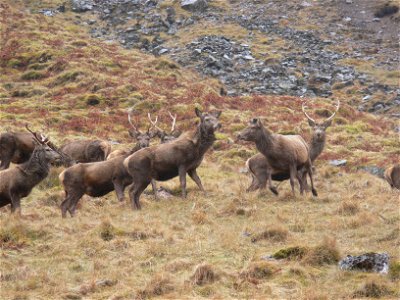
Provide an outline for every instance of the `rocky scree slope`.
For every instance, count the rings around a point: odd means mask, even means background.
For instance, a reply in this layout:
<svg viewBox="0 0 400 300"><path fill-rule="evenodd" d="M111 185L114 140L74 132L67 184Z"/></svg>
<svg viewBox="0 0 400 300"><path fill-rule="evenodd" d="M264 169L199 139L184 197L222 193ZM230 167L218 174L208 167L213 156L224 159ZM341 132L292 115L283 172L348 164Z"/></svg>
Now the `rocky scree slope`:
<svg viewBox="0 0 400 300"><path fill-rule="evenodd" d="M92 36L119 41L125 48L136 48L155 55L167 56L184 66L192 68L205 75L217 78L227 87L220 92L230 95L246 95L250 93L349 98L360 111L383 113L393 117L400 117L400 100L398 84L399 72L398 29L399 21L398 12L392 11L387 14L379 14L391 1L377 3L367 0L360 7L351 1L287 1L187 1L111 0L98 1L86 0L71 0L71 9L82 14L75 21L81 25L89 26Z"/></svg>

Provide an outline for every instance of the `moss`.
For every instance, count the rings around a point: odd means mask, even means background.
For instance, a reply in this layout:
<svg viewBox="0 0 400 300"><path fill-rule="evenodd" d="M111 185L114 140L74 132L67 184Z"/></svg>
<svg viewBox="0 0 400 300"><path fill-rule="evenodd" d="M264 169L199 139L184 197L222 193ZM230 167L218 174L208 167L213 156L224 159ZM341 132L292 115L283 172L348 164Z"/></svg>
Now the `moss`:
<svg viewBox="0 0 400 300"><path fill-rule="evenodd" d="M22 80L36 80L41 79L45 77L46 77L46 75L45 73L33 70L32 71L28 71L22 74L21 77Z"/></svg>
<svg viewBox="0 0 400 300"><path fill-rule="evenodd" d="M282 259L299 260L303 258L307 252L309 248L297 246L292 246L294 247L290 247L282 249L273 254L272 257L276 259Z"/></svg>

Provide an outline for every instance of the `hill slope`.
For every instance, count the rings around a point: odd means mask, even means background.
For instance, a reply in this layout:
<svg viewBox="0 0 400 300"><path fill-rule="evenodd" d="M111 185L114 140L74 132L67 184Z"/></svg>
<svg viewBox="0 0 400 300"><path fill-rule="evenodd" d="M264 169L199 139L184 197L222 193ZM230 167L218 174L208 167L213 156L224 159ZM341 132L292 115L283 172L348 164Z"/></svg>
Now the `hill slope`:
<svg viewBox="0 0 400 300"><path fill-rule="evenodd" d="M288 298L321 299L372 296L398 298L398 256L399 237L398 192L391 191L383 180L357 169L361 166L376 165L382 168L398 160L400 145L395 120L360 112L348 105L353 98L343 95L341 108L328 134L327 148L317 161L316 186L320 194L318 198L290 196L288 183L280 184L278 198L270 194L245 193L247 175L238 172L247 158L256 152L253 145L234 144L234 137L252 115L260 115L271 130L283 133L298 133L308 137L308 129L300 108L302 100L309 100L310 114L321 119L334 108L323 98L303 99L293 96L254 96L228 97L220 95L221 84L212 79L204 79L164 57L155 57L89 36L84 27L74 23L78 15L70 11L50 17L28 12L58 4L54 1L41 2L42 8L30 0L2 4L1 18L0 129L21 130L25 121L47 133L59 144L66 138L95 136L123 143L118 147L130 147L127 130L126 109L137 103L135 120L146 128L146 113L159 114L165 123L168 109L178 114L178 127L190 130L195 122L194 106L222 109L222 130L218 135L218 140L198 171L210 196L204 197L190 181L187 201L176 196L156 202L151 195L142 195L143 209L138 212L130 210L128 203L120 205L113 193L97 199L82 198L76 218L61 220L59 206L63 196L57 178L62 169L54 169L49 177L22 202L23 217L10 216L8 208L0 209L1 282L0 299L85 299L180 298ZM386 252L391 256L391 274L386 276L365 273L340 271L336 265L337 258L350 254L361 254L369 251ZM268 260L267 256L290 246L298 246L305 251L304 257L296 257L291 260ZM347 167L338 168L328 165L329 159L347 159ZM173 195L179 195L177 179L162 185L172 190Z"/></svg>

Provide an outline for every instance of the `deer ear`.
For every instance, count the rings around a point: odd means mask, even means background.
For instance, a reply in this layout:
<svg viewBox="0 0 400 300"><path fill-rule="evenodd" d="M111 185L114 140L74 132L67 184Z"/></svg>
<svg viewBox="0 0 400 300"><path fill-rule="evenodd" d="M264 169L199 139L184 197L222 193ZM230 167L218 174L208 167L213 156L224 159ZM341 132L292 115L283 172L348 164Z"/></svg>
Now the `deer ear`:
<svg viewBox="0 0 400 300"><path fill-rule="evenodd" d="M201 110L196 107L195 110L196 116L200 118L202 118L202 112L200 111Z"/></svg>
<svg viewBox="0 0 400 300"><path fill-rule="evenodd" d="M217 118L219 118L222 112L223 111L213 111L215 112L211 112L210 114Z"/></svg>
<svg viewBox="0 0 400 300"><path fill-rule="evenodd" d="M257 124L258 120L257 118L253 118L250 120L250 124L255 124L253 125Z"/></svg>
<svg viewBox="0 0 400 300"><path fill-rule="evenodd" d="M332 120L333 122L332 118L331 120L326 121L322 124L324 128L325 127L326 128L332 125Z"/></svg>
<svg viewBox="0 0 400 300"><path fill-rule="evenodd" d="M131 137L136 139L140 134L140 132L132 129L131 129L127 132L129 132L129 134Z"/></svg>
<svg viewBox="0 0 400 300"><path fill-rule="evenodd" d="M308 118L308 123L310 127L314 127L316 125L315 122L309 119Z"/></svg>

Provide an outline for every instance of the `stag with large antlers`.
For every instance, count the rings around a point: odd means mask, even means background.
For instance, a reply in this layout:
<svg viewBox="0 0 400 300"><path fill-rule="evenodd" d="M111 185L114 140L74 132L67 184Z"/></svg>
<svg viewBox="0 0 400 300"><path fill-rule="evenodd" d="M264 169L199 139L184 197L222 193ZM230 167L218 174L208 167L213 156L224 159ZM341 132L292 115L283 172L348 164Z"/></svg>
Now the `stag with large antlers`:
<svg viewBox="0 0 400 300"><path fill-rule="evenodd" d="M133 130L131 136L137 138L138 142L134 148L130 150L116 150L109 155L115 157L110 157L105 161L90 163L79 163L67 169L59 175L59 179L64 188L65 194L65 198L61 205L62 218L66 218L68 211L72 217L74 216L77 205L79 201L84 194L94 197L104 196L115 189L117 197L120 202L124 202L124 191L126 187L132 183L132 179L123 166L124 159L130 155L141 149L149 146L150 138L154 137L150 131L151 127L149 127L146 133L143 133L134 126L130 117L130 112L128 112L128 118Z"/></svg>
<svg viewBox="0 0 400 300"><path fill-rule="evenodd" d="M137 151L150 145L150 140L158 133L152 129L157 128L158 117L155 118L157 119L153 122L149 113L148 114L148 118L150 122L151 126L148 127L147 131L141 132L133 123L131 117L132 108L128 113L128 121L131 126L131 129L129 129L129 135L138 142L135 145L132 149L119 149L112 152L107 156L107 160L123 155L131 154Z"/></svg>
<svg viewBox="0 0 400 300"><path fill-rule="evenodd" d="M180 136L181 135L181 131L176 129L176 123L177 115L172 115L170 111L167 112L172 120L172 123L170 131L168 132L160 128L156 125L154 123L154 126L157 130L157 135L160 139L161 143L167 143L174 140ZM150 118L150 120L152 123L153 124L152 120ZM156 120L157 122L157 117Z"/></svg>
<svg viewBox="0 0 400 300"><path fill-rule="evenodd" d="M32 189L44 179L46 178L49 172L51 164L63 159L63 155L53 145L47 138L41 134L39 135L31 131L27 125L26 127L34 141L35 147L28 161L22 164L6 170L0 171L0 207L2 207L11 204L11 213L18 209L20 212L20 202L21 198L27 197L30 193Z"/></svg>
<svg viewBox="0 0 400 300"><path fill-rule="evenodd" d="M254 118L249 122L249 126L242 131L238 136L238 140L242 140L255 142L257 148L266 158L268 163L267 170L267 182L270 190L277 194L276 188L272 186L272 179L273 169L281 173L289 173L290 179L289 177L293 195L295 194L294 187L295 178L298 179L300 186L300 193L302 194L305 188L302 178L296 172L304 167L310 178L312 192L314 196L317 196L317 192L314 187L313 182L311 161L309 155L309 147L301 136L297 135L288 135L274 134L264 127L260 119Z"/></svg>
<svg viewBox="0 0 400 300"><path fill-rule="evenodd" d="M132 208L137 209L141 208L139 201L140 196L153 179L159 181L165 181L173 178L179 176L182 192L182 196L186 198L186 175L187 173L204 193L204 189L196 170L200 165L207 150L211 147L215 140L215 131L220 128L219 119L221 112L202 113L197 107L195 111L200 122L195 131L183 135L177 139L168 143L158 145L143 149L126 158L123 165L134 180L129 192Z"/></svg>
<svg viewBox="0 0 400 300"><path fill-rule="evenodd" d="M330 126L334 117L340 108L340 103L338 100L335 110L332 115L322 122L317 122L308 115L306 111L306 106L304 102L302 104L302 110L307 119L312 132L312 137L309 144L310 157L312 164L323 151L326 141L326 129ZM252 191L265 188L268 176L268 162L266 158L262 153L258 153L247 160L246 165L252 177L252 182L247 191ZM272 169L272 180L277 181L283 181L290 178L290 173L280 173L279 171ZM303 176L302 174L298 174L298 176Z"/></svg>

